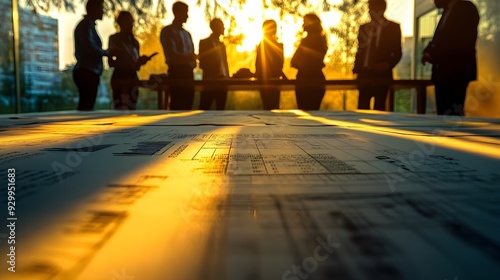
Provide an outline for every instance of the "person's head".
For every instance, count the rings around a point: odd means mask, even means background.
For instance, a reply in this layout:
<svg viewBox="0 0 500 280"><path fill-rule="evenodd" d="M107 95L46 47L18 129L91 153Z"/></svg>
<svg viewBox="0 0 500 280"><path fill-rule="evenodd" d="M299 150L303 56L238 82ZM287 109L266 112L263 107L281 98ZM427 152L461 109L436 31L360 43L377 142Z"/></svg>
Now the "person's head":
<svg viewBox="0 0 500 280"><path fill-rule="evenodd" d="M387 6L386 0L370 0L368 1L369 13L372 20L376 20L384 18L384 14L386 10Z"/></svg>
<svg viewBox="0 0 500 280"><path fill-rule="evenodd" d="M315 14L310 13L312 14L306 14L303 19L303 30L309 34L321 34L323 31L320 18Z"/></svg>
<svg viewBox="0 0 500 280"><path fill-rule="evenodd" d="M118 24L120 28L120 32L127 33L132 33L134 24L134 19L131 13L127 11L121 11L118 15L116 19L116 23Z"/></svg>
<svg viewBox="0 0 500 280"><path fill-rule="evenodd" d="M263 22L262 28L264 37L268 38L275 37L276 37L277 29L277 25L275 21L273 20L267 20Z"/></svg>
<svg viewBox="0 0 500 280"><path fill-rule="evenodd" d="M188 5L183 2L179 1L178 1L174 3L172 7L172 11L174 15L174 21L181 23L185 23L187 21L188 17L188 12L189 8Z"/></svg>
<svg viewBox="0 0 500 280"><path fill-rule="evenodd" d="M438 8L444 8L453 0L434 0L435 6Z"/></svg>
<svg viewBox="0 0 500 280"><path fill-rule="evenodd" d="M104 13L103 8L104 0L88 0L86 4L86 6L87 16L94 20L101 20L103 16Z"/></svg>
<svg viewBox="0 0 500 280"><path fill-rule="evenodd" d="M215 18L210 21L210 27L212 31L212 32L215 36L219 36L224 34L224 30L225 30L224 24L221 19L217 18Z"/></svg>

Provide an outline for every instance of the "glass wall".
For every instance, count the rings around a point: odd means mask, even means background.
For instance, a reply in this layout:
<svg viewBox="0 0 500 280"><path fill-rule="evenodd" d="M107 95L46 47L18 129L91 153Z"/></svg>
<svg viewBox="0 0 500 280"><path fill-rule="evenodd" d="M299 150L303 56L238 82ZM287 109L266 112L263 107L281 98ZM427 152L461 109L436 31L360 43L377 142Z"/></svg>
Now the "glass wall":
<svg viewBox="0 0 500 280"><path fill-rule="evenodd" d="M15 113L16 102L15 89L14 57L13 46L12 13L11 0L0 0L0 8L2 12L2 16L0 16L0 24L2 27L0 30L0 113Z"/></svg>
<svg viewBox="0 0 500 280"><path fill-rule="evenodd" d="M477 54L478 64L478 79L470 84L468 89L465 110L467 116L490 117L500 118L500 1L496 0L472 0L476 5L479 11L481 17L478 29ZM440 19L440 12L432 6L427 3L427 0L416 0L416 7L423 6L429 7L426 12L419 13L417 8L416 26L417 24L417 38L415 58L415 78L422 79L426 79L430 78L431 72L431 65L423 66L419 63L423 49L433 37L434 31ZM427 113L435 113L434 94L432 88L428 96Z"/></svg>

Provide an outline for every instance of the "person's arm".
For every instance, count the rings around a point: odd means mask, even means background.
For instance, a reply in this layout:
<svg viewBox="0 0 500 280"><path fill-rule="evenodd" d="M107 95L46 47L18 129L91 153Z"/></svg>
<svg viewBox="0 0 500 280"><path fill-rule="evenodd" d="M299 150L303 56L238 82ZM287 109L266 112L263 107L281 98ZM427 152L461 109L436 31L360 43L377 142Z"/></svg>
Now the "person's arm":
<svg viewBox="0 0 500 280"><path fill-rule="evenodd" d="M203 39L205 40L200 40L199 45L199 54L198 59L200 63L199 64L200 68L202 68L205 72L209 67L209 63L208 59L209 51L207 40L209 39Z"/></svg>
<svg viewBox="0 0 500 280"><path fill-rule="evenodd" d="M102 45L97 33L95 26L92 22L88 21L78 30L76 35L79 37L79 41L81 45L81 49L90 56L102 57L103 56L110 56L110 51L102 49Z"/></svg>
<svg viewBox="0 0 500 280"><path fill-rule="evenodd" d="M446 23L445 27L441 30L439 38L436 42L432 41L427 48L425 48L423 53L422 62L438 63L441 61L452 61L457 59L461 59L462 56L474 51L477 38L477 30L479 19L479 15L477 9L473 3L466 1L458 1L451 11Z"/></svg>
<svg viewBox="0 0 500 280"><path fill-rule="evenodd" d="M358 40L358 47L357 52L355 56L355 60L354 65L352 72L355 74L358 74L363 66L364 60L364 54L366 47L366 42L365 37L362 36L363 32L362 33L363 26L360 26L358 33L358 37L357 42Z"/></svg>
<svg viewBox="0 0 500 280"><path fill-rule="evenodd" d="M388 62L389 64L389 68L392 69L398 64L402 57L402 48L401 44L402 40L401 29L399 24L395 24L393 30L391 30L391 41L392 39L390 46L391 49L389 58Z"/></svg>
<svg viewBox="0 0 500 280"><path fill-rule="evenodd" d="M298 47L293 56L290 63L291 67L298 69L300 69L301 65L303 65L303 56L304 56L303 52L304 52L303 42L302 40Z"/></svg>

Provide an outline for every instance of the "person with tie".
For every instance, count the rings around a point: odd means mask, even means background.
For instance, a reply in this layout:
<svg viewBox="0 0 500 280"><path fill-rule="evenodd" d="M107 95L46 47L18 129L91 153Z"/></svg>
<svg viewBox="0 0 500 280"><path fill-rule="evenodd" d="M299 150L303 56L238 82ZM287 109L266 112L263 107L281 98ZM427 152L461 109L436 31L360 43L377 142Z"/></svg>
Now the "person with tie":
<svg viewBox="0 0 500 280"><path fill-rule="evenodd" d="M384 14L388 5L385 0L369 0L368 4L371 21L368 23L360 26L358 34L358 50L356 54L353 71L357 76L357 80L368 79L393 80L393 75L392 70L400 60L402 56L401 37L401 30L400 25L385 18ZM358 109L370 109L370 100L374 96L374 110L385 110L386 106L386 100L389 88L388 85L378 85L374 86L359 86Z"/></svg>
<svg viewBox="0 0 500 280"><path fill-rule="evenodd" d="M224 34L225 29L222 20L215 18L210 22L210 26L212 33L208 38L200 40L199 45L199 57L200 67L203 71L204 79L219 79L228 78L229 74L226 50L225 45L220 40L220 36ZM216 110L224 110L227 97L227 90L205 90L201 92L199 109L204 110L209 110L214 100L216 101Z"/></svg>
<svg viewBox="0 0 500 280"><path fill-rule="evenodd" d="M188 31L184 29L182 25L188 20L188 5L183 2L178 1L173 4L172 11L174 15L174 19L170 25L166 26L161 30L160 39L164 52L168 69L168 77L174 79L194 80L193 71L196 65L197 56L194 52L194 46L191 35ZM174 87L170 87L170 110L191 110L194 99L194 88L191 86L178 86Z"/></svg>
<svg viewBox="0 0 500 280"><path fill-rule="evenodd" d="M431 78L435 85L435 94L437 110L437 115L453 115L464 116L464 106L467 89L469 82L477 79L476 42L478 34L477 29L480 17L476 7L471 1L455 0L434 0L436 8L443 9L443 13L436 29L432 40L424 50L421 61L424 65L428 62L432 64L432 76Z"/></svg>

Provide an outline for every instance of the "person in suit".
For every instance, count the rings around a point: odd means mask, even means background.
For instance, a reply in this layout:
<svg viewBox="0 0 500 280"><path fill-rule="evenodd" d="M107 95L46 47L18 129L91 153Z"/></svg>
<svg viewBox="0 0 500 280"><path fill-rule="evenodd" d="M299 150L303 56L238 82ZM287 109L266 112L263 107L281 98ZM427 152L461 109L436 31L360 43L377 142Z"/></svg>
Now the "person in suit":
<svg viewBox="0 0 500 280"><path fill-rule="evenodd" d="M315 80L320 83L325 81L325 77L322 69L325 65L323 61L328 49L327 41L319 17L314 14L306 14L303 20L303 30L307 33L306 37L302 39L299 46L291 60L291 66L298 69L296 81L306 81L310 83L315 83ZM304 110L319 110L321 102L324 96L325 90L323 86L318 87L304 86L298 84L296 90L296 96L298 108Z"/></svg>
<svg viewBox="0 0 500 280"><path fill-rule="evenodd" d="M109 37L109 47L116 49L116 54L108 60L109 64L114 70L111 79L111 84L113 95L113 108L120 110L135 110L138 97L138 81L137 70L151 58L147 56L139 56L139 43L133 33L134 19L131 13L127 11L121 11L117 17L116 22L120 28L119 32L114 34Z"/></svg>
<svg viewBox="0 0 500 280"><path fill-rule="evenodd" d="M177 1L172 5L172 11L174 15L174 19L170 25L166 26L161 30L160 39L163 49L168 67L168 77L174 79L179 79L194 80L193 69L195 68L197 56L194 52L194 46L191 35L188 31L184 29L182 25L187 21L189 6L183 2ZM191 86L181 86L177 87L170 87L170 109L175 110L191 110L194 99L194 88Z"/></svg>
<svg viewBox="0 0 500 280"><path fill-rule="evenodd" d="M369 0L368 4L371 21L368 23L360 26L358 36L358 50L356 54L353 73L357 74L357 80L368 79L393 80L393 75L392 70L400 60L402 56L401 37L401 30L400 25L385 18L384 14L386 10L387 4L385 0ZM374 96L374 110L385 110L386 100L389 88L389 86L381 85L375 86L360 86L359 90L358 109L370 109L370 99Z"/></svg>
<svg viewBox="0 0 500 280"><path fill-rule="evenodd" d="M434 0L436 7L444 10L436 29L432 40L424 50L421 61L424 65L428 62L432 64L432 76L431 78L435 85L435 89L437 112L438 115L455 115L464 116L464 106L467 89L469 82L477 79L476 42L478 33L477 29L480 17L476 7L471 1L455 0Z"/></svg>
<svg viewBox="0 0 500 280"><path fill-rule="evenodd" d="M199 45L199 57L200 67L203 71L204 78L213 79L229 78L229 70L225 45L220 40L220 36L224 34L225 29L222 20L216 18L210 21L210 26L212 33L208 38L200 40ZM224 110L227 97L227 90L205 90L201 92L199 109L204 110L209 110L214 100L216 101L216 110Z"/></svg>
<svg viewBox="0 0 500 280"><path fill-rule="evenodd" d="M256 48L256 57L255 66L256 70L255 74L256 78L264 80L286 78L282 70L284 62L283 44L277 41L277 23L273 20L265 20L262 27L263 33L263 39ZM280 97L280 90L272 89L266 89L260 91L264 111L265 110L279 109Z"/></svg>
<svg viewBox="0 0 500 280"><path fill-rule="evenodd" d="M115 53L113 49L105 50L102 47L102 42L97 32L95 20L102 20L103 14L103 0L88 0L86 4L86 14L82 20L78 23L74 31L75 56L77 61L73 69L73 79L78 89L79 95L79 100L77 110L84 111L91 111L94 107L101 75L103 71L103 62L102 57L108 57Z"/></svg>

